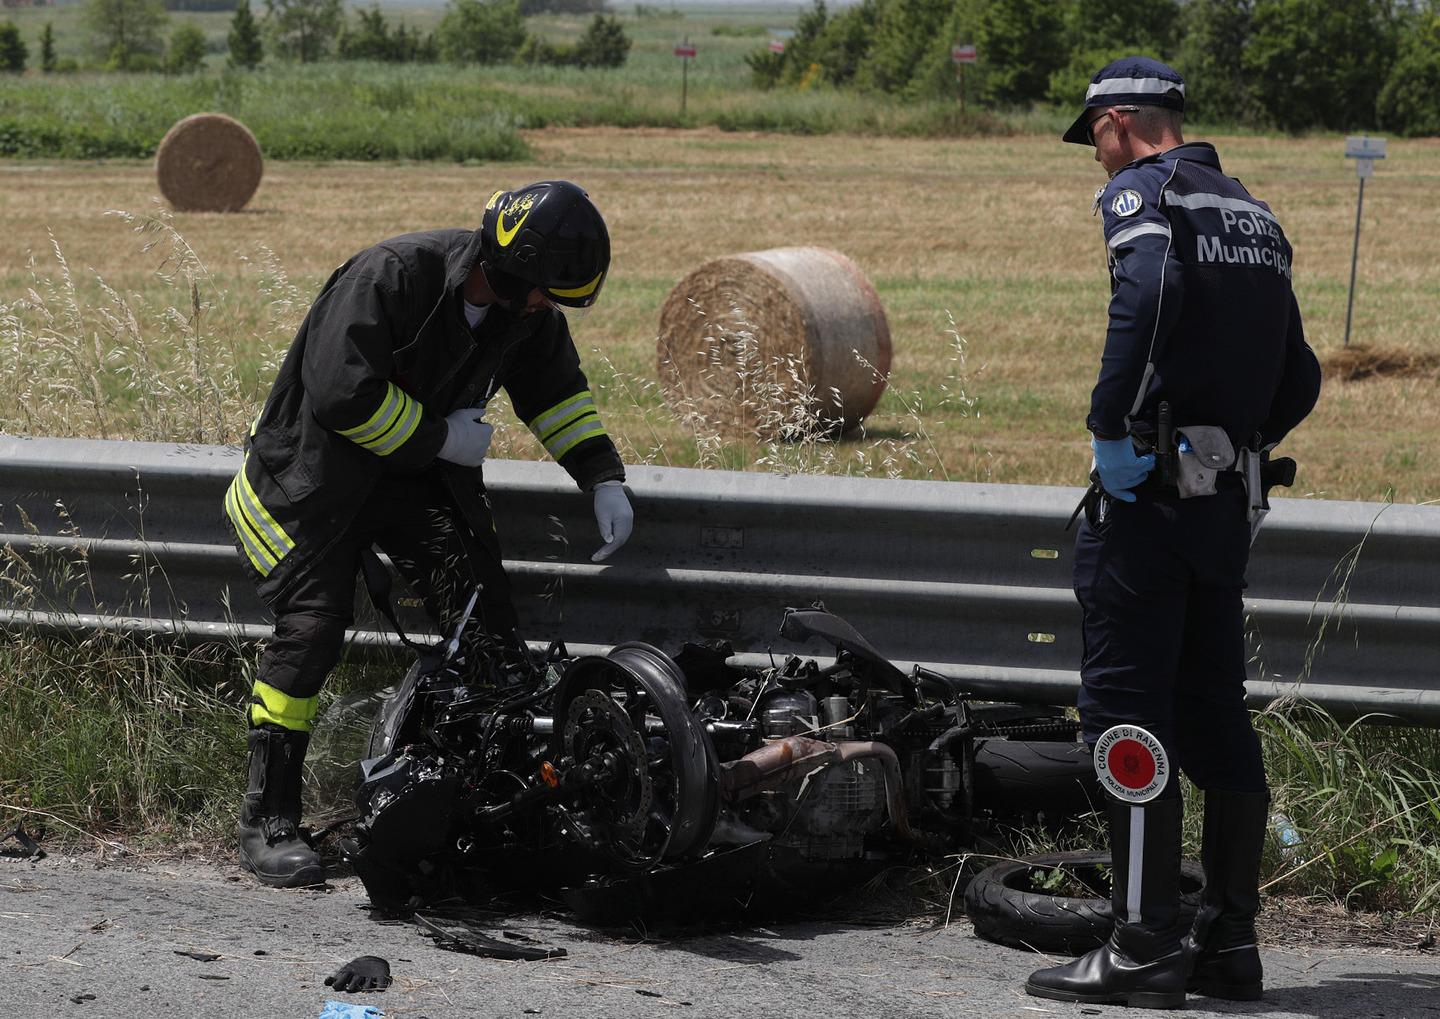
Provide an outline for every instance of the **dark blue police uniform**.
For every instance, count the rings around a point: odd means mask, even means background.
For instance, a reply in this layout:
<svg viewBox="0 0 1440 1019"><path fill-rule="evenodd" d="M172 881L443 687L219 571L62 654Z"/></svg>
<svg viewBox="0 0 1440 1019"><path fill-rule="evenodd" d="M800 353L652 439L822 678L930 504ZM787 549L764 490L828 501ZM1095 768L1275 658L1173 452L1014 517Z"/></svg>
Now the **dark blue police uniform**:
<svg viewBox="0 0 1440 1019"><path fill-rule="evenodd" d="M1135 162L1118 172L1098 196L1112 282L1110 325L1086 425L1100 438L1132 437L1145 448L1155 447L1160 406L1168 403L1174 425L1221 428L1235 450L1272 448L1309 412L1319 391L1319 367L1307 344L1291 286L1291 247L1271 209L1224 172L1211 145L1192 142ZM1219 471L1215 494L1186 498L1152 471L1132 504L1107 498L1077 536L1073 583L1083 611L1084 645L1080 707L1086 741L1092 743L1110 726L1127 721L1148 727L1198 787L1257 792L1266 788L1259 748L1244 702L1245 659L1242 594L1251 538L1247 493L1239 470Z"/></svg>
<svg viewBox="0 0 1440 1019"><path fill-rule="evenodd" d="M1179 144L1123 165L1097 194L1112 283L1108 332L1087 420L1097 465L1075 547L1074 586L1082 611L1081 722L1107 790L1114 925L1108 943L1070 964L1036 971L1026 982L1027 993L1060 1000L1164 1008L1181 1006L1188 992L1244 1000L1262 996L1262 970L1255 939L1259 860L1270 803L1259 746L1245 703L1246 657L1242 597L1250 545L1264 505L1268 452L1311 410L1319 393L1319 365L1306 343L1291 285L1292 249L1271 209L1225 173L1208 143ZM1184 81L1170 68L1146 57L1113 61L1090 81L1083 110L1063 140L1095 145L1098 131L1115 131L1099 154L1107 164L1178 141L1178 114L1184 112ZM1206 877L1200 911L1188 933L1179 916L1182 809L1176 766L1206 792L1202 856ZM1168 108L1177 116L1147 116L1144 107Z"/></svg>

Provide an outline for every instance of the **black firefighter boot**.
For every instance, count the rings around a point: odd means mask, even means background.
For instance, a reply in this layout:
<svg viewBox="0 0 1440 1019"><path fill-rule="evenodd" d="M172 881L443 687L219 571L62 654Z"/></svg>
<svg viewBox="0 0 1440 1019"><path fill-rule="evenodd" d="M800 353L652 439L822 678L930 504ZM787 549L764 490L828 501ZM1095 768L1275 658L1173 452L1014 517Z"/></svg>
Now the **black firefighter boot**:
<svg viewBox="0 0 1440 1019"><path fill-rule="evenodd" d="M239 818L239 849L242 862L264 884L277 887L297 887L321 884L325 881L324 867L315 851L299 836L302 770L310 734L267 723L250 729L248 736L249 756L249 779Z"/></svg>
<svg viewBox="0 0 1440 1019"><path fill-rule="evenodd" d="M1263 970L1256 943L1254 921L1259 909L1258 877L1270 802L1269 791L1244 793L1210 790L1205 793L1202 859L1206 882L1192 931L1185 942L1193 967L1187 988L1196 994L1232 1000L1260 1000L1263 989Z"/></svg>
<svg viewBox="0 0 1440 1019"><path fill-rule="evenodd" d="M1069 964L1034 972L1024 987L1030 995L1089 1004L1118 1004L1142 1008L1179 1008L1185 1001L1186 957L1181 949L1180 897L1179 893L1182 799L1175 797L1132 806L1112 800L1108 810L1113 870L1112 908L1116 921L1108 943Z"/></svg>

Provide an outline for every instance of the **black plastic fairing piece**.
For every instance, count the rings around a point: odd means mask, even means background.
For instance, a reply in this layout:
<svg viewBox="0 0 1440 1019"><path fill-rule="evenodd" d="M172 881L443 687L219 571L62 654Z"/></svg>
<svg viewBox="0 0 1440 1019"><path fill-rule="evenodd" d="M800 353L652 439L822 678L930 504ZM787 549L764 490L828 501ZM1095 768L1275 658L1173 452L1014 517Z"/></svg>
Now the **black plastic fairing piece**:
<svg viewBox="0 0 1440 1019"><path fill-rule="evenodd" d="M879 677L891 691L914 701L915 691L909 677L887 659L862 635L846 621L821 608L787 608L780 629L780 637L800 643L812 637L819 638L837 649L848 653L870 665Z"/></svg>

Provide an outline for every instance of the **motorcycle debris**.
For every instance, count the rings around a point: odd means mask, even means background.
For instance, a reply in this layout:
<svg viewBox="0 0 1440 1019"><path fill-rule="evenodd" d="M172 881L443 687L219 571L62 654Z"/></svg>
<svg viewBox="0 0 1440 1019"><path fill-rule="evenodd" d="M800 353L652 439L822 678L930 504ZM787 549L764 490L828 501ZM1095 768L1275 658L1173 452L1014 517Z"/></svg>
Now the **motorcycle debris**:
<svg viewBox="0 0 1440 1019"><path fill-rule="evenodd" d="M15 828L0 836L0 843L6 842L13 838L20 843L23 853L17 853L7 850L1 855L20 858L28 862L37 862L45 858L47 854L37 841L30 836L25 830L23 824L18 824Z"/></svg>
<svg viewBox="0 0 1440 1019"><path fill-rule="evenodd" d="M567 951L563 948L527 947L523 945L510 944L482 933L467 921L455 918L442 918L451 927L444 926L417 912L412 917L442 949L504 960L539 961L567 957Z"/></svg>

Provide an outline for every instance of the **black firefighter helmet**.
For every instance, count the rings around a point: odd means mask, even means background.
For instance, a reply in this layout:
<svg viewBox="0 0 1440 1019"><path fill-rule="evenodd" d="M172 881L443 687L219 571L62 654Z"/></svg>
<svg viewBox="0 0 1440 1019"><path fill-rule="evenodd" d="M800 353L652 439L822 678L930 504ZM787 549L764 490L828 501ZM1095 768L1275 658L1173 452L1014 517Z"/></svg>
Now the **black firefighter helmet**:
<svg viewBox="0 0 1440 1019"><path fill-rule="evenodd" d="M481 255L484 260L487 279L497 296L506 301L522 300L536 286L553 303L571 308L587 308L597 300L609 267L610 251L608 232L602 216L583 189L568 180L540 181L513 191L496 191L486 204L481 229Z"/></svg>

